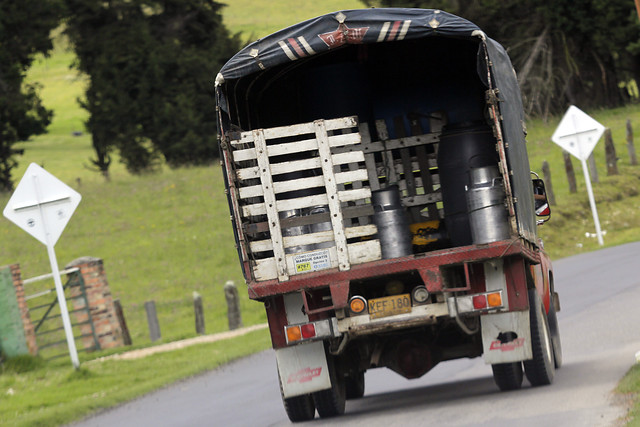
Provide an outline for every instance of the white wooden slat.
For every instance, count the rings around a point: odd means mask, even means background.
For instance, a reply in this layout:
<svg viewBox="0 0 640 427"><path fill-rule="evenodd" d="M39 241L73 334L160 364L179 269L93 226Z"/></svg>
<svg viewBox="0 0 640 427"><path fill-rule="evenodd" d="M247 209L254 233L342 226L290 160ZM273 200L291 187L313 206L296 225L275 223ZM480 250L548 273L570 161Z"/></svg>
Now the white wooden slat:
<svg viewBox="0 0 640 427"><path fill-rule="evenodd" d="M329 208L338 260L338 266L341 271L350 269L350 265L347 248L347 241L344 232L343 218L334 173L334 159L340 155L332 156L328 140L326 127L324 122L320 121L314 123L316 137L318 141L318 154L321 161L323 174L325 181L326 194ZM362 152L344 153L345 154L358 154L362 155Z"/></svg>
<svg viewBox="0 0 640 427"><path fill-rule="evenodd" d="M286 236L283 238L285 248L307 245L332 241L334 236L332 230L328 230L315 233L310 233L294 236ZM272 250L272 245L270 240L266 239L266 240L255 241L250 244L252 252L260 252Z"/></svg>
<svg viewBox="0 0 640 427"><path fill-rule="evenodd" d="M274 182L274 192L278 194L291 191L319 187L324 186L324 180L322 176L313 176L315 177L299 178L294 180ZM240 198L243 199L260 196L262 195L262 185L255 185L257 186L242 187L239 189Z"/></svg>
<svg viewBox="0 0 640 427"><path fill-rule="evenodd" d="M263 192L262 187L262 185L254 185L256 186L243 187L239 188L238 194L240 199L245 199L249 198L262 196Z"/></svg>
<svg viewBox="0 0 640 427"><path fill-rule="evenodd" d="M309 151L317 149L317 141L314 137L313 139L308 139L297 141L273 145L268 146L268 153L270 157L294 153ZM329 145L332 147L339 147L348 145L352 145L360 143L360 136L357 133L337 135L329 137Z"/></svg>
<svg viewBox="0 0 640 427"><path fill-rule="evenodd" d="M295 172L300 170L315 169L320 168L320 162L319 158L312 158L303 160L279 163L273 164L270 166L271 174L276 175L291 172ZM257 166L248 168L240 169L236 171L237 178L242 181L243 180L251 179L260 177L260 170Z"/></svg>
<svg viewBox="0 0 640 427"><path fill-rule="evenodd" d="M349 227L345 228L345 235L348 239L368 236L376 234L378 232L377 227L373 224L366 225L353 227Z"/></svg>
<svg viewBox="0 0 640 427"><path fill-rule="evenodd" d="M326 131L330 131L347 128L357 127L358 125L357 116L350 116L346 117L326 120L324 122L324 126Z"/></svg>
<svg viewBox="0 0 640 427"><path fill-rule="evenodd" d="M439 142L439 134L433 133L393 139L388 139L383 142L381 141L371 141L362 143L362 150L366 153L380 152L385 150L406 148Z"/></svg>
<svg viewBox="0 0 640 427"><path fill-rule="evenodd" d="M314 139L307 139L298 141L273 145L267 146L267 152L269 157L315 150L317 149L317 141ZM343 146L359 144L361 140L359 134L355 133L338 135L329 137L329 144L333 147L343 147ZM255 148L250 148L233 151L233 157L235 162L251 160L256 158Z"/></svg>
<svg viewBox="0 0 640 427"><path fill-rule="evenodd" d="M236 146L250 143L254 141L253 132L254 131L246 131L241 133L240 134L240 139L232 140L230 142L232 146Z"/></svg>
<svg viewBox="0 0 640 427"><path fill-rule="evenodd" d="M266 139L270 139L289 136L293 136L308 133L313 133L314 131L313 122L300 124L264 129L264 134ZM357 118L354 116L340 118L327 120L324 121L326 130L329 131L340 129L350 128L358 126ZM239 140L232 140L230 145L235 146L252 142L254 141L254 139L252 131L246 131L241 133L241 136Z"/></svg>
<svg viewBox="0 0 640 427"><path fill-rule="evenodd" d="M367 262L379 260L382 259L380 243L378 239L368 241L353 243L348 245L349 259L352 264L361 264Z"/></svg>
<svg viewBox="0 0 640 427"><path fill-rule="evenodd" d="M371 196L371 189L367 188L358 189L346 190L338 192L338 197L340 202L354 201L372 197Z"/></svg>
<svg viewBox="0 0 640 427"><path fill-rule="evenodd" d="M271 241L270 239L266 239L264 240L254 241L249 243L250 249L252 253L263 252L272 250L273 246Z"/></svg>
<svg viewBox="0 0 640 427"><path fill-rule="evenodd" d="M271 174L276 175L302 170L317 169L321 167L320 158L315 158L271 164L270 166ZM337 165L341 164L354 163L364 161L364 154L360 151L333 154L331 157L332 163ZM260 169L257 167L251 167L237 170L236 174L239 180L245 180L260 177Z"/></svg>
<svg viewBox="0 0 640 427"><path fill-rule="evenodd" d="M273 258L269 258L265 259L256 260L253 269L253 274L256 281L263 281L275 279L278 277L275 259Z"/></svg>
<svg viewBox="0 0 640 427"><path fill-rule="evenodd" d="M237 162L251 160L256 159L256 153L255 148L250 148L246 149L236 150L232 152L234 162Z"/></svg>
<svg viewBox="0 0 640 427"><path fill-rule="evenodd" d="M317 141L314 139L306 139L298 141L279 144L268 146L268 153L270 157L315 150L317 149Z"/></svg>
<svg viewBox="0 0 640 427"><path fill-rule="evenodd" d="M283 238L285 248L297 246L309 245L322 242L333 241L334 234L332 230L318 232L305 234L296 236L286 236ZM369 236L373 235L377 233L377 229L375 225L371 224L366 226L349 227L345 229L345 237L348 239ZM251 252L263 252L272 250L273 247L270 239L263 239L265 240L254 241L250 243Z"/></svg>
<svg viewBox="0 0 640 427"><path fill-rule="evenodd" d="M285 255L279 219L271 174L269 172L269 161L266 152L266 142L263 130L256 130L253 133L259 167L262 172L261 177L261 182L263 189L264 205L268 220L270 234L273 245L274 257L276 261L276 269L279 280L283 281L289 278L285 259Z"/></svg>
<svg viewBox="0 0 640 427"><path fill-rule="evenodd" d="M366 169L356 169L348 171L337 173L335 175L336 182L339 184L344 184L344 183L364 181L368 180L368 174ZM363 184L359 182L360 186Z"/></svg>
<svg viewBox="0 0 640 427"><path fill-rule="evenodd" d="M269 139L306 134L313 134L315 129L314 121L308 123L296 124L288 126L277 127L264 129L265 138ZM352 116L350 117L346 117L327 120L318 120L324 122L327 131L353 127L357 126L357 118Z"/></svg>
<svg viewBox="0 0 640 427"><path fill-rule="evenodd" d="M326 205L328 202L326 194L319 194L321 195L308 196L292 199L276 201L277 210L282 211L294 209L299 209L312 206ZM242 207L243 217L246 217L259 215L263 215L267 213L265 203L260 203L248 205Z"/></svg>
<svg viewBox="0 0 640 427"><path fill-rule="evenodd" d="M251 179L259 178L260 176L260 171L259 167L255 166L257 167L253 167L241 169L236 170L236 176L239 181L245 181Z"/></svg>
<svg viewBox="0 0 640 427"><path fill-rule="evenodd" d="M275 194L286 192L304 189L320 187L324 186L324 180L322 176L313 176L315 177L299 178L294 180L275 182L273 184ZM358 170L343 172L335 174L337 184L366 180L368 177L366 169L358 169ZM243 187L239 188L239 198L244 199L254 197L262 196L262 185L254 185L256 186Z"/></svg>
<svg viewBox="0 0 640 427"><path fill-rule="evenodd" d="M328 137L329 141L329 147L342 147L350 145L353 145L361 143L361 137L359 133L350 133L346 134L336 135Z"/></svg>
<svg viewBox="0 0 640 427"><path fill-rule="evenodd" d="M331 157L333 165L339 165L343 164L363 162L365 160L363 151L354 151L352 152L348 152L333 154Z"/></svg>
<svg viewBox="0 0 640 427"><path fill-rule="evenodd" d="M271 164L271 171L272 175L277 175L287 173L300 171L301 170L316 169L321 167L320 163L320 159L316 157L308 159Z"/></svg>

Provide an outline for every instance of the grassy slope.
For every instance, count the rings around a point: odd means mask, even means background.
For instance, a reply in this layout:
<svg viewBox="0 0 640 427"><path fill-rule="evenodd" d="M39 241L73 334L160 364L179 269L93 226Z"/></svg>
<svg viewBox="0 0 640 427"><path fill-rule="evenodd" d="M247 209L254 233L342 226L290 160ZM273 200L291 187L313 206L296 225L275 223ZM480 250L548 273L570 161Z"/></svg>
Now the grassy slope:
<svg viewBox="0 0 640 427"><path fill-rule="evenodd" d="M75 258L87 255L103 258L113 294L122 301L135 346L149 345L143 301L156 299L163 338L167 341L194 335L191 293L196 290L204 297L207 333L227 329L222 285L229 279L243 283L236 256L218 166L173 170L165 169L161 174L135 177L128 175L116 160L112 168L112 182L106 184L99 175L84 168L92 154L89 136L72 137L71 132L82 129L86 115L74 101L82 94L83 79L67 68L74 57L60 44L52 57L36 63L29 78L44 84L42 94L47 105L57 111L49 133L24 144L26 153L15 176L20 178L30 162L37 162L82 193L83 200L56 247L59 263L63 265ZM539 171L543 159L551 163L554 189L558 202L550 222L542 227L541 233L551 254L556 258L598 248L594 238L585 238L585 233L594 231L579 164L574 161L579 185L579 194L569 196L562 166L561 150L548 140L557 124L557 119L546 124L536 121L529 122L529 147L532 169ZM596 158L603 184L594 186L607 246L637 240L640 236L640 219L636 214L640 201L637 192L638 169L623 165L628 162L624 145L624 123L628 117L635 123L640 123L640 107L630 107L615 110L589 112L612 130L625 175L614 179L605 179L603 142L596 147ZM52 376L63 382L69 363L48 365L32 374L19 376L4 374L0 377L0 394L4 396L10 387L16 393L0 407L0 419L21 420L30 424L49 419L61 422L69 417L67 407L82 413L103 405L110 405L151 388L131 393L113 386L106 401L77 408L65 404L77 398L69 390L59 394L67 399L53 399L47 390L59 388L61 382L47 381ZM238 0L225 9L225 21L232 31L244 31L244 38L255 38L292 23L334 10L358 7L357 1L294 2L290 0L271 2L268 14L260 3L248 0ZM32 277L49 271L45 247L8 221L0 219L0 265L20 262L24 277ZM249 300L240 284L245 325L265 321L262 305ZM86 396L101 392L102 382L86 380L79 393ZM153 383L154 387L198 370L190 370ZM147 363L151 371L162 368L164 362L151 358ZM29 394L30 399L40 399L38 389L45 396L36 403L13 398ZM88 366L88 379L100 377L93 366ZM5 206L9 195L0 195L0 205ZM119 369L115 368L108 375L119 376ZM213 364L197 368L211 368Z"/></svg>
<svg viewBox="0 0 640 427"><path fill-rule="evenodd" d="M544 159L550 163L553 190L556 196L557 206L553 207L551 220L540 228L540 236L545 240L545 246L552 256L556 258L594 250L599 248L596 237L585 237L596 233L590 208L582 170L579 160L573 158L578 190L576 194L570 194L561 149L549 140L559 121L560 116L546 123L536 119L528 123L528 142L531 168L542 177L541 166ZM637 214L640 203L639 191L640 167L631 165L626 145L626 120L630 119L636 134L636 145L640 153L640 110L637 105L617 109L593 111L589 112L595 119L611 129L617 153L620 175L607 178L603 138L595 148L594 152L600 183L593 185L597 208L604 237L605 247L640 240L640 218Z"/></svg>

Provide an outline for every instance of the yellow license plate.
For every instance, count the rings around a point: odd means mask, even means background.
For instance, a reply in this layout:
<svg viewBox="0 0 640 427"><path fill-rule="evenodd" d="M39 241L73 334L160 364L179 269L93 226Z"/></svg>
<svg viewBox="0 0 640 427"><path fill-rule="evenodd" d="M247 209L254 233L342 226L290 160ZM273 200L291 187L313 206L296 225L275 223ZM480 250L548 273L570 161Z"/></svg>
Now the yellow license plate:
<svg viewBox="0 0 640 427"><path fill-rule="evenodd" d="M385 317L405 313L411 313L411 301L410 294L402 294L382 298L372 299L368 301L368 307L370 318L373 319Z"/></svg>

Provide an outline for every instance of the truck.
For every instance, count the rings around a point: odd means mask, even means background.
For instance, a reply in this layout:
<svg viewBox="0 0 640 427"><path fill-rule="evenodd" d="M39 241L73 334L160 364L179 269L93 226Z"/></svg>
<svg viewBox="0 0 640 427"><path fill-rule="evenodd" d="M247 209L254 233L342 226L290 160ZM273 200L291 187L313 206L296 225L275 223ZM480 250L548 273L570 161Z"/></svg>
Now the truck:
<svg viewBox="0 0 640 427"><path fill-rule="evenodd" d="M550 384L563 359L556 312L560 310L551 263L536 228L551 217L543 183L529 168L523 105L515 72L505 49L470 21L439 10L391 8L338 11L296 24L245 46L222 67L215 81L216 110L221 161L237 251L250 298L264 303L286 414L294 422L339 415L345 412L345 400L364 396L366 370L385 367L408 379L420 378L440 362L482 356L500 390L521 389L525 375L532 387Z"/></svg>

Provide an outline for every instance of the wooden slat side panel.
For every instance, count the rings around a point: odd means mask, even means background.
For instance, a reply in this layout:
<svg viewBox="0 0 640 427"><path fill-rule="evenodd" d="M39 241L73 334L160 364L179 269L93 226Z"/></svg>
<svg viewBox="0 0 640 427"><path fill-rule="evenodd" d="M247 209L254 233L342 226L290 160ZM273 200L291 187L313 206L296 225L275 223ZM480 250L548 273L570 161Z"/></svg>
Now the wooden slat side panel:
<svg viewBox="0 0 640 427"><path fill-rule="evenodd" d="M298 254L290 253L299 247L312 248L318 243L320 256L331 250L331 266L345 270L350 268L352 258L357 261L366 256L357 254L359 249L349 249L347 242L372 237L378 232L371 222L373 210L370 204L371 191L368 185L371 178L365 166L366 161L363 151L363 138L355 116L240 133L238 140L231 142L229 151L234 160L241 216L249 221L242 224L248 239L247 250L254 254L259 254L254 262L254 280L288 280L289 275L306 273L293 259ZM331 229L290 236L282 235L292 227L303 227L299 230L318 230L317 225L331 222ZM367 240L374 250L365 257L381 259L374 240ZM309 196L295 197L296 191L312 190ZM314 212L310 208L327 206L329 212ZM295 215L281 219L282 212L297 210ZM260 257L270 253L274 256L265 259ZM315 171L319 174L313 177L309 171Z"/></svg>

